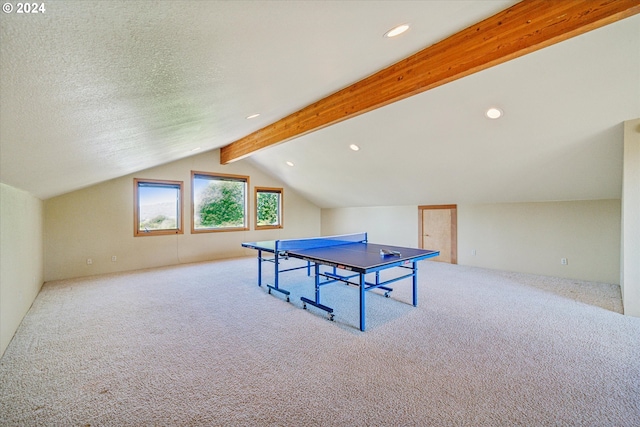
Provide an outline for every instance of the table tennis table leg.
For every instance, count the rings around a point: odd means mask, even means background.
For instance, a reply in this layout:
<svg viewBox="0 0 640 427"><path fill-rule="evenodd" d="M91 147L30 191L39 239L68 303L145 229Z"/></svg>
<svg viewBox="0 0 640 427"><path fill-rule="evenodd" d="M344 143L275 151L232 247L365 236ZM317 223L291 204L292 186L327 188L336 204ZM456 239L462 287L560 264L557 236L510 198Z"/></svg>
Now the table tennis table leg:
<svg viewBox="0 0 640 427"><path fill-rule="evenodd" d="M275 270L274 283L275 289L279 289L279 259L278 252L276 249L275 253L275 257L274 260Z"/></svg>
<svg viewBox="0 0 640 427"><path fill-rule="evenodd" d="M417 306L417 279L418 269L417 262L413 261L412 263L413 277L412 276L413 282L413 306Z"/></svg>
<svg viewBox="0 0 640 427"><path fill-rule="evenodd" d="M306 304L309 304L327 312L329 320L334 320L333 308L324 305L320 303L320 286L321 288L320 279L320 266L318 263L314 263L315 279L314 277L315 285L315 302L305 297L301 297L301 301L303 302L303 309L307 308Z"/></svg>
<svg viewBox="0 0 640 427"><path fill-rule="evenodd" d="M365 285L366 287L365 280L365 275L362 273L359 274L360 280L360 330L365 332Z"/></svg>
<svg viewBox="0 0 640 427"><path fill-rule="evenodd" d="M320 305L320 268L319 264L315 264L315 280L314 278L315 284L315 302Z"/></svg>
<svg viewBox="0 0 640 427"><path fill-rule="evenodd" d="M262 261L263 263L262 255L262 251L260 250L258 250L258 286L261 287L262 283Z"/></svg>
<svg viewBox="0 0 640 427"><path fill-rule="evenodd" d="M276 249L274 259L274 275L275 273L274 282L274 286L267 284L268 292L270 295L272 290L278 291L286 296L286 301L290 303L290 292L279 287L279 271L280 273L279 264L279 253Z"/></svg>

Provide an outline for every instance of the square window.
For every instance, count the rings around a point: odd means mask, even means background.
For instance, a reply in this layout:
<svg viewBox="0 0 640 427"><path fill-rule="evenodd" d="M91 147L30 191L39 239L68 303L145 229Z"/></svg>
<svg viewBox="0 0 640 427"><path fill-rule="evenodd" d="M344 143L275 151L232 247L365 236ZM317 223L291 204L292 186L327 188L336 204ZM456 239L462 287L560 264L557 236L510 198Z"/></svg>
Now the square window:
<svg viewBox="0 0 640 427"><path fill-rule="evenodd" d="M183 181L176 181L134 179L134 236L143 236L177 234L183 234L182 196L183 188Z"/></svg>

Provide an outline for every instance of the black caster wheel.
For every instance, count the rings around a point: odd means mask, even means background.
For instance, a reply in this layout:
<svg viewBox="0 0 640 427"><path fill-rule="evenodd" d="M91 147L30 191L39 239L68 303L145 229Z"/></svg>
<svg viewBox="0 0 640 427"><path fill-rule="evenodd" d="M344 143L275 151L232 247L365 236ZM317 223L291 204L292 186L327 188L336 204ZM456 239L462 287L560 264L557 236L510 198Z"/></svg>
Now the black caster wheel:
<svg viewBox="0 0 640 427"><path fill-rule="evenodd" d="M306 303L303 303L303 309L307 310L306 309L307 307Z"/></svg>
<svg viewBox="0 0 640 427"><path fill-rule="evenodd" d="M288 296L286 299L287 302L290 302L290 298Z"/></svg>
<svg viewBox="0 0 640 427"><path fill-rule="evenodd" d="M334 315L332 314L329 315L329 320L332 321L334 321Z"/></svg>
<svg viewBox="0 0 640 427"><path fill-rule="evenodd" d="M268 294L271 294L271 290L269 287Z"/></svg>
<svg viewBox="0 0 640 427"><path fill-rule="evenodd" d="M391 297L390 296L388 292L387 292L383 295L387 298Z"/></svg>

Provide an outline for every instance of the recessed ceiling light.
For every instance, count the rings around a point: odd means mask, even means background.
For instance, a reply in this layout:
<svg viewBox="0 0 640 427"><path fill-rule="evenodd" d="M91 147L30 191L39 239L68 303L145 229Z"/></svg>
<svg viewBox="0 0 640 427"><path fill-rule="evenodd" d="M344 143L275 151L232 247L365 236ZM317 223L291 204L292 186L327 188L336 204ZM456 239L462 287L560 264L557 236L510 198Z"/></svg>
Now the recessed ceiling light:
<svg viewBox="0 0 640 427"><path fill-rule="evenodd" d="M498 108L492 107L487 110L485 114L486 116L487 117L491 119L496 119L500 118L503 114L503 112L502 110Z"/></svg>
<svg viewBox="0 0 640 427"><path fill-rule="evenodd" d="M294 163L290 161L287 161L286 164L291 167L295 166L294 165Z"/></svg>
<svg viewBox="0 0 640 427"><path fill-rule="evenodd" d="M350 149L354 151L358 151L360 148L359 146L355 144L351 144L349 147Z"/></svg>
<svg viewBox="0 0 640 427"><path fill-rule="evenodd" d="M255 114L253 114L246 117L246 119L252 119L257 117L261 115L258 113Z"/></svg>
<svg viewBox="0 0 640 427"><path fill-rule="evenodd" d="M384 37L389 38L391 38L399 35L405 32L409 29L410 25L408 24L402 24L388 31L384 34Z"/></svg>

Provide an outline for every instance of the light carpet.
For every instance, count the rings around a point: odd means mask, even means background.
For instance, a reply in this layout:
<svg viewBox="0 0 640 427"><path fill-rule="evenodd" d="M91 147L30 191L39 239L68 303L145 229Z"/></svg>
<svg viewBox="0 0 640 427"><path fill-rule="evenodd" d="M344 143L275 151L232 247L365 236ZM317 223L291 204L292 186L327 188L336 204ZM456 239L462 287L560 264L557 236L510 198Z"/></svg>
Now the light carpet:
<svg viewBox="0 0 640 427"><path fill-rule="evenodd" d="M621 315L619 286L480 269L425 261L420 263L418 308L411 305L411 281L395 282L391 299L367 292L367 332L358 330L358 289L341 284L322 287L322 302L336 309L333 323L318 309L302 310L300 296L313 297L313 280L301 270L284 275L281 285L293 293L290 304L256 285L257 264L254 258L235 259L46 283L0 361L0 425L7 426L634 426L640 425L640 319Z"/></svg>

